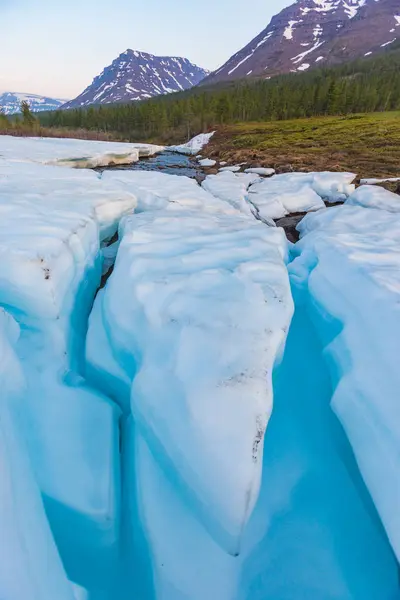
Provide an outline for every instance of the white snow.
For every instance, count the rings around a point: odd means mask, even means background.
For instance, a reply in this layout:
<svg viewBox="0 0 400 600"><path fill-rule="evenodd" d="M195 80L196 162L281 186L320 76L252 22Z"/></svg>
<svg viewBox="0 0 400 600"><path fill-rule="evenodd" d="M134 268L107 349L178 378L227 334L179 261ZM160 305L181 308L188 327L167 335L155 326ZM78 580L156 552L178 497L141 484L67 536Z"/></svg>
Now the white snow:
<svg viewBox="0 0 400 600"><path fill-rule="evenodd" d="M231 171L224 171L214 175L209 175L202 183L202 187L212 195L230 204L236 209L245 214L250 215L254 215L254 207L248 201L248 196L247 192L250 185L258 181L260 177L256 175L248 174L236 174Z"/></svg>
<svg viewBox="0 0 400 600"><path fill-rule="evenodd" d="M247 55L236 64L232 69L228 71L228 75L230 75L245 62L254 54L254 50L249 54Z"/></svg>
<svg viewBox="0 0 400 600"><path fill-rule="evenodd" d="M292 21L289 21L284 31L283 36L285 39L289 40L293 40L294 26L299 22L295 20L290 20Z"/></svg>
<svg viewBox="0 0 400 600"><path fill-rule="evenodd" d="M360 180L361 185L373 185L381 183L390 182L400 182L400 177L390 177L388 178L365 178Z"/></svg>
<svg viewBox="0 0 400 600"><path fill-rule="evenodd" d="M336 173L332 172L310 173L298 173L294 172L277 175L261 180L250 187L248 197L251 203L255 205L261 217L277 219L285 216L290 213L318 210L325 207L323 199L332 202L344 201L356 188L351 182L357 176L352 173Z"/></svg>
<svg viewBox="0 0 400 600"><path fill-rule="evenodd" d="M322 339L328 358L335 390L332 399L332 407L342 424L353 448L361 473L374 501L396 555L400 558L400 518L398 508L400 502L399 465L400 430L398 392L400 385L400 372L398 366L398 348L400 336L399 308L400 304L400 215L383 209L383 203L374 198L375 189L366 186L355 193L364 206L347 204L307 215L298 226L302 239L294 248L299 257L290 265L292 281L299 293L308 291L309 311ZM363 207L378 205L379 209ZM369 193L371 201L366 200Z"/></svg>
<svg viewBox="0 0 400 600"><path fill-rule="evenodd" d="M103 322L113 355L133 381L131 396L132 412L141 433L154 453L162 468L175 483L216 541L232 554L239 552L241 533L257 498L261 472L262 440L272 406L271 374L275 362L282 350L292 308L285 266L286 240L282 230L267 227L248 217L186 210L176 211L153 211L126 218L120 227L121 243L114 271L104 295L99 297ZM247 307L245 321L241 318L244 301Z"/></svg>
<svg viewBox="0 0 400 600"><path fill-rule="evenodd" d="M157 172L123 170L125 171L105 171L101 180L114 190L118 186L128 194L134 195L137 199L136 212L140 213L147 210L166 209L170 211L179 211L183 208L195 209L201 211L229 214L237 214L237 210L225 202L207 192L198 185L196 181L187 177L175 175L167 175Z"/></svg>
<svg viewBox="0 0 400 600"><path fill-rule="evenodd" d="M209 142L211 138L215 132L211 132L209 133L203 133L196 136L189 141L185 144L173 146L168 147L168 150L176 152L183 154L194 155L198 154Z"/></svg>
<svg viewBox="0 0 400 600"><path fill-rule="evenodd" d="M385 47L392 44L393 43L398 39L396 38L393 39L385 43L381 44L381 47Z"/></svg>
<svg viewBox="0 0 400 600"><path fill-rule="evenodd" d="M264 179L250 187L249 192L249 200L257 209L261 217L265 219L269 218L276 219L283 217L290 213L317 210L325 206L321 198L310 186L310 176L307 174L294 174L276 175L268 179Z"/></svg>
<svg viewBox="0 0 400 600"><path fill-rule="evenodd" d="M373 208L380 209L395 213L400 212L400 196L389 191L383 188L372 185L361 185L346 201L346 205L362 206L368 208Z"/></svg>
<svg viewBox="0 0 400 600"><path fill-rule="evenodd" d="M216 160L207 158L199 160L199 164L203 167L211 167L216 165Z"/></svg>
<svg viewBox="0 0 400 600"><path fill-rule="evenodd" d="M249 168L245 169L245 173L257 174L263 176L270 176L275 174L275 169L271 168L257 167L252 167L254 168Z"/></svg>
<svg viewBox="0 0 400 600"><path fill-rule="evenodd" d="M15 161L27 161L79 168L90 168L106 166L113 164L128 164L136 161L143 156L150 156L164 150L164 147L147 144L132 144L68 139L34 138L21 138L9 136L2 136L1 143L1 153L3 159Z"/></svg>
<svg viewBox="0 0 400 600"><path fill-rule="evenodd" d="M220 168L219 169L220 172L229 171L234 172L232 173L239 172L241 168L241 166L239 165L234 165L230 166L223 166Z"/></svg>

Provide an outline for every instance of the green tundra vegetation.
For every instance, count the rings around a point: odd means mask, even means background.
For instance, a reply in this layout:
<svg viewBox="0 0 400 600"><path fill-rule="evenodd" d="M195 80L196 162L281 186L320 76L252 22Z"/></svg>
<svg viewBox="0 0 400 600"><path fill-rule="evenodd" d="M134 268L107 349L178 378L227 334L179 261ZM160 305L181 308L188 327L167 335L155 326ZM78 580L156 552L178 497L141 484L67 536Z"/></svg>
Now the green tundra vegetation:
<svg viewBox="0 0 400 600"><path fill-rule="evenodd" d="M41 114L39 118L43 127L87 130L107 134L112 132L116 138L129 140L180 141L197 133L212 128L242 122L256 122L279 121L295 118L391 111L400 109L400 44L392 49L375 57L365 58L335 67L317 69L302 73L292 73L267 80L241 81L212 88L196 87L189 91L155 98L151 100L128 104L100 106Z"/></svg>
<svg viewBox="0 0 400 600"><path fill-rule="evenodd" d="M327 170L356 172L360 177L398 177L400 173L400 111L349 115L321 116L289 120L229 124L219 127L207 148L207 156L234 164L244 162L251 165L260 165L275 168L278 172L294 170L320 171ZM397 189L397 184L392 187Z"/></svg>

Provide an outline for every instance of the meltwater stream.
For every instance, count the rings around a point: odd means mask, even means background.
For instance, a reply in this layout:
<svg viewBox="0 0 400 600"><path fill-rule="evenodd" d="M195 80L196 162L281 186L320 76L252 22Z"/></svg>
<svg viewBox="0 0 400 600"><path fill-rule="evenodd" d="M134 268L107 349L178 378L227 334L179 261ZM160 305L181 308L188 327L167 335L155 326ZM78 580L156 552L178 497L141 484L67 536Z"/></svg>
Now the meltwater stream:
<svg viewBox="0 0 400 600"><path fill-rule="evenodd" d="M128 165L122 165L111 167L107 167L107 170L130 171L150 171L161 172L172 175L177 175L200 179L204 178L204 173L200 166L192 157L182 154L166 151L147 158L143 158L138 161Z"/></svg>

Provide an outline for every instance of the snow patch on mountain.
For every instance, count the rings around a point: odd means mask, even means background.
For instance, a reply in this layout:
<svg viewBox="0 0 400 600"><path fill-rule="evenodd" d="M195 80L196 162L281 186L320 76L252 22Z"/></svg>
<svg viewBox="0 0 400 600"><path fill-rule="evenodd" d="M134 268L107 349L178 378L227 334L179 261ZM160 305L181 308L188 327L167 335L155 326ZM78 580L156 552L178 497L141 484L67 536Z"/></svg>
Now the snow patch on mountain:
<svg viewBox="0 0 400 600"><path fill-rule="evenodd" d="M0 111L7 115L12 114L20 113L21 102L25 101L29 104L32 112L38 112L56 110L62 106L67 101L64 99L58 99L32 94L13 92L5 92L0 95Z"/></svg>
<svg viewBox="0 0 400 600"><path fill-rule="evenodd" d="M65 104L63 108L76 108L83 107L93 104L104 104L128 102L144 100L156 96L186 90L199 83L209 72L192 63L187 58L177 57L156 56L144 52L128 49L117 58L97 76L89 86L75 99Z"/></svg>
<svg viewBox="0 0 400 600"><path fill-rule="evenodd" d="M317 65L321 60L335 64L379 52L397 41L396 29L400 24L400 20L397 0L298 0L275 16L264 30L246 46L229 59L223 66L206 78L207 84L234 79L252 77L268 78L282 73L304 71Z"/></svg>

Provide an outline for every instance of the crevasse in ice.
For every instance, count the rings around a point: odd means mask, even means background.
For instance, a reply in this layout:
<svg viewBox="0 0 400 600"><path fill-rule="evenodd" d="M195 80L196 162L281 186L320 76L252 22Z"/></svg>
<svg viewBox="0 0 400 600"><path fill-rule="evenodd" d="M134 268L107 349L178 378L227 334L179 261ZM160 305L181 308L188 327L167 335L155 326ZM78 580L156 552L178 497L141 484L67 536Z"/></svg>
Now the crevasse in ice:
<svg viewBox="0 0 400 600"><path fill-rule="evenodd" d="M188 178L143 172L96 172L48 165L50 159L90 158L98 162L115 151L106 144L85 142L85 157L76 142L0 139L0 380L2 391L0 406L0 597L5 600L156 600L241 600L290 599L393 600L399 592L395 552L399 554L396 401L398 229L395 197L352 189L353 174L292 174L261 180L257 174L225 173L207 177L202 187ZM293 308L287 268L288 249L283 230L262 224L277 216L269 210L273 204L285 212L315 210L300 223L302 239L292 250L297 257L288 269L298 305L289 331ZM114 272L98 294L104 256L111 264L116 253ZM348 198L346 205L325 210L323 201ZM119 229L119 241L104 249ZM339 428L329 401L345 429ZM143 145L140 152L157 151Z"/></svg>

